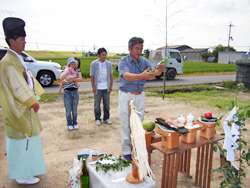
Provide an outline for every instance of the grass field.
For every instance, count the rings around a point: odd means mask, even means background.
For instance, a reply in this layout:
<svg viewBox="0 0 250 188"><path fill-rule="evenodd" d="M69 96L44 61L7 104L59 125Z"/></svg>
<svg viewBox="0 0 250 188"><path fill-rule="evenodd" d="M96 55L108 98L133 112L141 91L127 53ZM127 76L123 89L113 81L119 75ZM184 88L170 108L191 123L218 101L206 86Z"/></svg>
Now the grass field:
<svg viewBox="0 0 250 188"><path fill-rule="evenodd" d="M215 63L195 62L184 62L184 66L183 71L184 75L199 73L203 74L206 73L215 73L232 72L236 72L236 64L221 64ZM93 61L98 58L96 57L77 57L80 59L81 63L81 72L84 79L89 78L90 69L90 65L92 61ZM42 60L47 61L50 59L51 61L59 63L62 67L63 66L67 64L67 58L57 57L59 58L37 58L38 60ZM118 72L115 72L115 67L113 67L113 72L115 80L119 76ZM115 58L119 58L119 56L115 56ZM107 57L108 60L111 57Z"/></svg>
<svg viewBox="0 0 250 188"><path fill-rule="evenodd" d="M226 64L216 63L198 62L184 62L184 66L183 73L185 74L202 73L208 73L212 72L216 73L223 72L236 72L236 64Z"/></svg>
<svg viewBox="0 0 250 188"><path fill-rule="evenodd" d="M82 57L82 52L62 52L42 51L27 51L27 53L38 60L42 60L46 61L50 60L58 63L62 66L66 65L67 63L67 59L70 57L78 57L81 61L81 67L80 67L83 78L87 79L91 77L89 76L90 70L90 65L92 61L98 58L99 57ZM184 66L183 71L184 75L196 74L215 73L236 72L236 64L222 64L216 63L196 62L184 62ZM118 59L122 57L116 55L115 57L113 53L108 53L107 60L111 57L114 59ZM116 80L119 76L118 72L115 72L115 68L113 67L114 80L115 78Z"/></svg>

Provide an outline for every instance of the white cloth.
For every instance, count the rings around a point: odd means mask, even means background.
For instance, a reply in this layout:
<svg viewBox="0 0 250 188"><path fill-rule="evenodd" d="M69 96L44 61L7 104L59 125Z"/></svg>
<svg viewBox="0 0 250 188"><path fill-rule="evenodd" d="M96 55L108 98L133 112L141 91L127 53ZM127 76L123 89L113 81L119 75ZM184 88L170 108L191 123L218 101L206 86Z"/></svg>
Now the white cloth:
<svg viewBox="0 0 250 188"><path fill-rule="evenodd" d="M133 161L136 165L138 168L138 172L140 179L141 180L145 179L145 178L147 175L148 174L151 179L154 178L155 180L155 178L152 172L148 163L148 154L146 146L145 133L146 131L143 129L142 122L139 116L140 113L136 110L136 108L133 104L134 101L132 99L130 102L131 107L130 120L131 135L132 145L132 147L134 152L133 154L134 156Z"/></svg>
<svg viewBox="0 0 250 188"><path fill-rule="evenodd" d="M138 112L139 110L140 114L138 114L142 122L144 120L145 102L145 94L143 91L140 95L136 95L120 91L119 92L119 103L118 107L119 115L121 126L121 141L123 154L126 155L131 154L131 145L130 147L131 140L130 136L131 132L130 125L130 116L129 101L130 99L134 101L134 104Z"/></svg>
<svg viewBox="0 0 250 188"><path fill-rule="evenodd" d="M236 142L238 138L239 140L239 134L240 134L239 130L239 126L234 123L233 122L232 127L229 127L228 125L228 121L229 121L233 118L237 111L236 107L234 107L226 118L224 122L223 121L223 126L225 134L224 144L223 145L223 149L226 149L227 151L227 161L230 161L233 166L238 170L240 169L233 163L235 159L235 157L234 150L238 148L238 144Z"/></svg>
<svg viewBox="0 0 250 188"><path fill-rule="evenodd" d="M29 74L28 71L28 70L24 61L22 57L20 56L22 55L17 54L14 50L10 49L8 49L17 55L21 61L26 72L28 85L33 92L33 89L34 85L32 79Z"/></svg>

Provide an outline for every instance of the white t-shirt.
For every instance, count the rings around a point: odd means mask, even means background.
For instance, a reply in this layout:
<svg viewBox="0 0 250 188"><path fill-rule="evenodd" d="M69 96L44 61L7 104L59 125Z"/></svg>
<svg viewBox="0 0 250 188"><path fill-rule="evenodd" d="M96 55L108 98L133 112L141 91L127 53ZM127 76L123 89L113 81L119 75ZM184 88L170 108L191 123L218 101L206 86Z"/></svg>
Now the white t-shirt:
<svg viewBox="0 0 250 188"><path fill-rule="evenodd" d="M106 62L103 62L103 63L99 61L99 65L98 80L97 89L99 90L103 90L108 89L107 80L107 66Z"/></svg>

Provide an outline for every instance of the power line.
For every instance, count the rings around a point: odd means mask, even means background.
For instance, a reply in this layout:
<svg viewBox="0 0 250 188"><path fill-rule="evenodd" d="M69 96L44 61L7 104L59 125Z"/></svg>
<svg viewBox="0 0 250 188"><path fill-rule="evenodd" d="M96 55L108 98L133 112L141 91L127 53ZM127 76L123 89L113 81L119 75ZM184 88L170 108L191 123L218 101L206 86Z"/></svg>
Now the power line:
<svg viewBox="0 0 250 188"><path fill-rule="evenodd" d="M72 47L82 48L83 46L81 45L64 44L59 44L45 43L33 42L29 42L27 41L28 44L31 43L29 44L44 45L57 46ZM166 45L165 43L155 43L151 44L146 44L145 43L144 48L149 48L153 46L157 46L160 47ZM196 45L189 44L189 46L203 48L211 47L211 45L200 45L194 44ZM124 46L106 46L104 47L111 48L121 48L128 47L123 45ZM240 46L233 46L236 48L240 47L242 48L246 48L244 47L249 48L250 46L248 45L244 45ZM93 46L93 45L91 46L84 46L84 47L88 48L92 48ZM0 36L0 39L5 40L5 38L1 38ZM214 46L216 46L215 44Z"/></svg>

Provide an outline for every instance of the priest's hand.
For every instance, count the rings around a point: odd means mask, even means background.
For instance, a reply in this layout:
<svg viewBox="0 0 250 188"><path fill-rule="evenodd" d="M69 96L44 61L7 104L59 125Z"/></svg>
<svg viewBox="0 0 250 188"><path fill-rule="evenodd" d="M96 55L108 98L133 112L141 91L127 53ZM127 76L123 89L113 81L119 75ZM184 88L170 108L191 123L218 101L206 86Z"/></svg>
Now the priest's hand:
<svg viewBox="0 0 250 188"><path fill-rule="evenodd" d="M37 102L32 105L32 106L36 114L37 111L38 113L39 107L39 103Z"/></svg>

